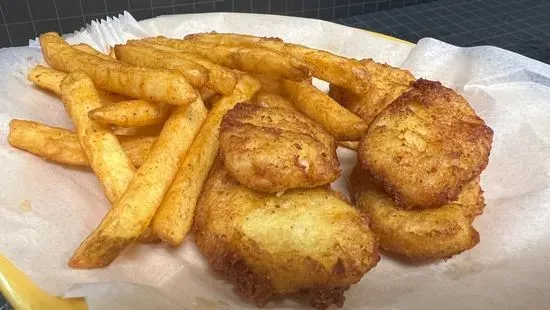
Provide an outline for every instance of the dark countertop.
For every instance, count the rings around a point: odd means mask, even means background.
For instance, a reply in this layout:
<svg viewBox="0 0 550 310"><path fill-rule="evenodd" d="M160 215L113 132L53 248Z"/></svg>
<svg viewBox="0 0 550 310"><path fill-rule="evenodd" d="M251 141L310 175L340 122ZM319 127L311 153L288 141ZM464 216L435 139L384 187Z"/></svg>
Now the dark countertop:
<svg viewBox="0 0 550 310"><path fill-rule="evenodd" d="M454 45L466 47L484 45L492 45L506 49L546 63L550 63L550 1L530 0L442 0L433 2L415 5L367 14L336 19L335 22L350 26L378 32L409 41L415 43L421 38L432 37Z"/></svg>

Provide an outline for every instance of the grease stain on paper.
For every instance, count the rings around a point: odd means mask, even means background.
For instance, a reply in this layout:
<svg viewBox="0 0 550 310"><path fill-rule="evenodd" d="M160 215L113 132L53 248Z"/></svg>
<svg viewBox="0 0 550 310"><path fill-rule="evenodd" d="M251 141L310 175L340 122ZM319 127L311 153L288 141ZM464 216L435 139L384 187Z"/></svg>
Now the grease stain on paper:
<svg viewBox="0 0 550 310"><path fill-rule="evenodd" d="M32 205L30 200L26 199L20 202L19 207L23 212L30 212L32 209Z"/></svg>

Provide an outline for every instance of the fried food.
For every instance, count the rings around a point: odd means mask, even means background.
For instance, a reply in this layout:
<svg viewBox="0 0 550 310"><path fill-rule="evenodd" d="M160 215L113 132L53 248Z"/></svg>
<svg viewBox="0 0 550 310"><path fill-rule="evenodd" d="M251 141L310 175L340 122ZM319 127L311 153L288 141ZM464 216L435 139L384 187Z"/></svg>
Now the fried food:
<svg viewBox="0 0 550 310"><path fill-rule="evenodd" d="M118 136L158 136L163 128L164 123L160 124L156 124L148 126L138 127L126 127L112 126L113 133Z"/></svg>
<svg viewBox="0 0 550 310"><path fill-rule="evenodd" d="M67 75L66 73L49 68L39 65L38 65L32 69L28 72L27 79L39 87L46 90L50 91L59 96L61 95L61 90L60 86L62 81Z"/></svg>
<svg viewBox="0 0 550 310"><path fill-rule="evenodd" d="M223 159L225 167L233 178L246 187L256 190L273 193L295 188L310 188L332 183L340 176L339 162L336 153L335 139L319 126L301 114L282 108L266 108L246 103L241 103L226 113L222 121L219 135L220 145L220 155Z"/></svg>
<svg viewBox="0 0 550 310"><path fill-rule="evenodd" d="M107 91L126 95L130 97L151 101L179 105L187 105L195 101L198 96L192 87L181 73L174 71L135 67L122 64L117 61L108 60L71 48L57 33L47 33L40 36L40 42L44 57L49 65L55 69L66 72L82 71L89 76L97 87Z"/></svg>
<svg viewBox="0 0 550 310"><path fill-rule="evenodd" d="M75 252L69 262L69 266L75 268L96 268L108 265L119 256L121 252L142 234L147 228L171 183L177 171L181 161L206 117L207 111L199 96L197 100L189 106L179 106L172 113L154 144L147 159L136 173L122 196L109 211L100 224L86 239Z"/></svg>
<svg viewBox="0 0 550 310"><path fill-rule="evenodd" d="M71 47L80 51L88 53L109 61L116 61L116 58L114 58L95 49L89 45L84 43L79 43L81 44L72 45Z"/></svg>
<svg viewBox="0 0 550 310"><path fill-rule="evenodd" d="M329 96L354 113L370 124L375 117L387 106L401 95L409 90L411 83L415 81L414 77L409 71L383 64L374 62L371 58L360 61L367 69L371 76L369 89L365 93L358 94L339 86L332 84L330 85Z"/></svg>
<svg viewBox="0 0 550 310"><path fill-rule="evenodd" d="M262 92L272 93L278 95L282 96L286 96L286 92L282 84L282 80L271 77L267 75L257 74L253 76L260 81L262 86L261 88Z"/></svg>
<svg viewBox="0 0 550 310"><path fill-rule="evenodd" d="M110 47L108 55L110 57L113 59L117 60L116 55L114 49L115 48Z"/></svg>
<svg viewBox="0 0 550 310"><path fill-rule="evenodd" d="M125 127L137 127L158 124L164 122L169 116L171 109L166 105L159 103L153 103L141 100L130 100L126 101L123 101L95 109L89 112L89 117L93 120L107 124L110 124Z"/></svg>
<svg viewBox="0 0 550 310"><path fill-rule="evenodd" d="M61 96L61 91L60 86L62 81L67 75L67 73L56 70L39 65L30 70L27 76L28 80L32 82L39 87L46 90L50 91L59 96ZM129 98L118 94L114 94L110 93L97 89L98 95L102 104L107 105L117 102L127 100Z"/></svg>
<svg viewBox="0 0 550 310"><path fill-rule="evenodd" d="M130 100L126 97L97 90L100 101L104 106L91 111L89 116L93 119L107 124L111 124L125 127L136 126L146 126L161 123L169 116L170 109L161 103L153 103L142 100ZM39 65L28 72L28 79L40 87L51 91L58 95L61 95L60 85L62 81L67 75L66 73L48 68Z"/></svg>
<svg viewBox="0 0 550 310"><path fill-rule="evenodd" d="M279 108L283 108L295 112L299 112L293 104L282 96L276 94L263 91L259 91L254 97L252 101L257 105L262 107Z"/></svg>
<svg viewBox="0 0 550 310"><path fill-rule="evenodd" d="M79 166L90 166L89 161L81 146L75 133L66 129L48 126L37 122L14 119L10 121L10 128L8 136L8 141L12 146L49 160L64 164ZM138 167L142 165L147 156L152 145L156 138L155 136L122 136L117 137L126 154L134 166Z"/></svg>
<svg viewBox="0 0 550 310"><path fill-rule="evenodd" d="M298 110L319 124L337 139L354 141L359 140L362 135L366 132L368 125L359 117L341 106L331 98L315 87L307 82L296 82L283 80L282 83L287 95L290 100Z"/></svg>
<svg viewBox="0 0 550 310"><path fill-rule="evenodd" d="M487 164L492 141L493 132L475 113L465 99L450 89L444 87L438 82L418 80L410 91L404 94L391 104L373 120L366 135L361 139L358 152L361 165L372 173L375 178L394 199L400 207L411 208L436 208L456 199L463 186L482 172Z"/></svg>
<svg viewBox="0 0 550 310"><path fill-rule="evenodd" d="M267 74L274 77L287 79L297 81L301 81L309 78L310 74L306 65L302 62L286 54L281 53L262 48L254 47L229 46L175 39L170 39L163 37L149 38L142 40L146 42L172 47L187 52L202 56L217 64L242 71L263 74Z"/></svg>
<svg viewBox="0 0 550 310"><path fill-rule="evenodd" d="M205 86L220 94L225 95L231 94L237 82L237 76L229 69L208 60L198 55L186 52L170 47L151 43L140 40L130 40L127 44L147 46L162 51L167 52L202 66L206 68L208 72L208 77Z"/></svg>
<svg viewBox="0 0 550 310"><path fill-rule="evenodd" d="M338 146L346 148L350 150L357 151L358 147L358 141L337 141L337 144Z"/></svg>
<svg viewBox="0 0 550 310"><path fill-rule="evenodd" d="M117 59L125 63L140 67L145 67L157 69L162 69L175 70L182 73L193 87L200 88L204 86L208 78L208 73L205 67L188 60L163 51L145 46L135 45L115 45L114 49L116 54Z"/></svg>
<svg viewBox="0 0 550 310"><path fill-rule="evenodd" d="M97 176L104 189L106 195L111 203L115 203L121 195L126 189L135 172L135 168L130 161L116 137L108 126L94 121L88 118L88 112L93 109L101 106L101 104L93 83L89 77L82 73L70 73L63 81L61 85L62 98L65 108L70 116L76 129L78 140L88 159L91 167Z"/></svg>
<svg viewBox="0 0 550 310"><path fill-rule="evenodd" d="M357 166L350 176L350 190L355 199L356 207L369 218L371 228L379 238L380 246L385 250L402 255L416 261L442 258L446 258L472 248L479 243L479 235L472 225L474 218L482 213L484 202L478 178L476 178L465 185L456 200L436 209L414 210L406 210L398 207L389 195L374 183L370 174Z"/></svg>
<svg viewBox="0 0 550 310"><path fill-rule="evenodd" d="M289 191L279 196L250 190L239 184L218 164L212 170L199 200L196 213L194 227L196 242L213 269L229 278L241 294L262 306L272 297L299 294L308 296L312 307L324 309L333 304L342 306L344 299L343 293L353 284L359 281L364 274L376 265L379 259L375 237L362 217L333 191L323 188Z"/></svg>
<svg viewBox="0 0 550 310"><path fill-rule="evenodd" d="M264 48L290 55L304 62L315 77L350 90L355 93L363 93L369 89L369 72L356 60L343 57L324 51L311 48L296 44L284 43L281 39L275 38L264 38L247 35L235 34L209 33L199 33L186 36L185 39L194 41L235 46L252 46Z"/></svg>
<svg viewBox="0 0 550 310"><path fill-rule="evenodd" d="M156 235L166 242L174 246L180 246L191 227L195 210L196 204L211 167L219 150L219 141L218 137L220 125L223 116L238 103L251 99L260 87L260 83L255 79L247 75L241 75L232 95L222 97L212 108L191 147L185 156L178 172L152 222L152 228Z"/></svg>

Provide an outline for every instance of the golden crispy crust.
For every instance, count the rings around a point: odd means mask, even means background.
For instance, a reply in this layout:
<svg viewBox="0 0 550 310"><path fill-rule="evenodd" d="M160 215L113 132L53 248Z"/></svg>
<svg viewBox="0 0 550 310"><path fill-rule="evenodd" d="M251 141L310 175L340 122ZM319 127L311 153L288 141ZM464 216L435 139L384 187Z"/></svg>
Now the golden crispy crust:
<svg viewBox="0 0 550 310"><path fill-rule="evenodd" d="M326 188L288 191L281 195L263 193L245 188L232 178L218 161L212 169L198 203L194 223L197 244L213 268L231 280L242 295L262 305L275 296L302 295L308 297L312 306L322 310L333 304L341 306L344 300L343 293L349 286L359 281L366 272L376 265L379 259L376 240L365 219L355 210Z"/></svg>
<svg viewBox="0 0 550 310"><path fill-rule="evenodd" d="M482 191L479 185L479 177L468 183L461 192L457 200L437 209L413 210L407 210L397 207L390 197L379 187L373 183L372 177L369 173L357 166L350 177L350 190L355 200L357 208L369 218L371 229L379 236L380 246L387 251L403 255L415 261L443 258L446 258L472 248L479 243L479 234L471 225L475 217L481 214L484 206Z"/></svg>
<svg viewBox="0 0 550 310"><path fill-rule="evenodd" d="M361 62L367 69L371 76L370 86L367 92L360 94L356 94L344 88L332 84L330 85L329 96L351 111L359 116L369 124L383 109L401 95L410 89L410 84L415 81L414 77L409 71L376 62L371 59L366 59Z"/></svg>
<svg viewBox="0 0 550 310"><path fill-rule="evenodd" d="M334 138L327 133L319 126L300 114L287 109L263 107L245 103L238 105L224 116L220 130L220 154L230 175L247 187L257 190L269 192L278 192L294 188L310 188L330 183L338 178L340 174Z"/></svg>
<svg viewBox="0 0 550 310"><path fill-rule="evenodd" d="M452 90L443 86L438 82L419 80L414 84L412 89L400 97L379 114L371 124L367 133L360 141L358 153L362 167L369 170L375 178L394 199L399 206L406 208L435 208L456 199L464 184L478 176L487 165L492 141L493 132L475 113L466 100Z"/></svg>

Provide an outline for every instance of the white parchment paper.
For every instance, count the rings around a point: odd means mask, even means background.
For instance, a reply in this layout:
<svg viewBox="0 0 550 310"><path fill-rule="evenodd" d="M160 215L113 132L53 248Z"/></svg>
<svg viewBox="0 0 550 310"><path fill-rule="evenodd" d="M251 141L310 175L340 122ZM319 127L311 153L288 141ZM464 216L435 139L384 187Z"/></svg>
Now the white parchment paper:
<svg viewBox="0 0 550 310"><path fill-rule="evenodd" d="M282 37L286 40L357 58L371 58L409 69L418 77L438 80L462 93L495 132L490 164L482 176L487 208L474 224L481 234L481 243L470 251L438 263L410 265L385 256L378 265L346 293L345 309L542 309L548 307L550 284L550 66L504 50L492 47L458 48L433 39L423 39L415 46L386 39L364 31L322 21L278 16L221 13L167 16L138 22L127 13L119 17L93 23L81 31L67 36L70 43L86 42L104 51L109 46L129 39L155 35L181 37L189 33L209 31L230 32ZM35 88L25 79L28 69L40 63L44 63L36 42L30 42L30 47L0 49L0 161L2 168L0 183L0 251L49 292L69 296L86 296L91 309L219 309L254 308L253 304L237 298L230 284L210 270L190 237L178 250L162 245L134 245L109 267L97 270L71 270L65 263L78 245L99 222L109 206L94 175L85 169L74 169L51 163L10 147L7 142L8 123L12 118L30 119L56 126L73 128L59 99ZM344 191L348 173L356 161L353 151L340 150L339 154L344 172L336 187ZM303 306L291 300L272 302L266 308L290 308Z"/></svg>

